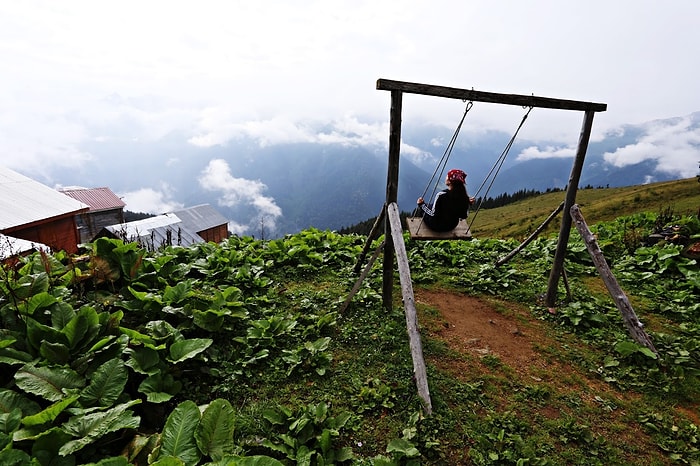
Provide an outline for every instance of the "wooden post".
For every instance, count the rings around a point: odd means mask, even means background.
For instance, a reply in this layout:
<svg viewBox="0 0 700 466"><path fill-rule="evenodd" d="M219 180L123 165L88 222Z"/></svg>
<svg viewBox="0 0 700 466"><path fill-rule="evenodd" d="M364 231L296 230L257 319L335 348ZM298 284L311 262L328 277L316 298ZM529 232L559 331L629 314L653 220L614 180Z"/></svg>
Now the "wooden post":
<svg viewBox="0 0 700 466"><path fill-rule="evenodd" d="M424 408L428 415L432 414L432 407L427 380L427 376L417 318L417 314L407 255L404 242L399 211L396 203L390 203L388 208L389 225L392 231L392 236L396 253L408 334L418 394L423 401Z"/></svg>
<svg viewBox="0 0 700 466"><path fill-rule="evenodd" d="M569 212L576 200L576 196L581 173L590 137L594 114L594 110L586 110L577 151L568 184L567 192L565 200L564 211ZM562 271L571 228L571 219L570 215L563 215L552 269L550 273L548 284L548 288L545 300L546 305L551 308L555 307L559 280Z"/></svg>
<svg viewBox="0 0 700 466"><path fill-rule="evenodd" d="M364 246L354 268L354 273L359 273L360 269L371 246L371 244L379 235L379 227L384 219L385 215L386 206L384 205L380 213L377 217L368 235Z"/></svg>
<svg viewBox="0 0 700 466"><path fill-rule="evenodd" d="M619 285L611 271L594 236L588 227L580 210L578 205L573 205L570 210L570 214L585 243L594 263L597 268L600 275L616 305L622 315L624 324L630 335L637 343L646 347L652 351L658 356L658 352L654 346L650 338L643 329L643 325L639 320L634 311L629 300Z"/></svg>
<svg viewBox="0 0 700 466"><path fill-rule="evenodd" d="M385 205L396 203L398 198L399 164L401 133L402 97L402 91L391 91L390 129L389 146L389 156L387 178L386 200ZM392 310L393 278L394 249L392 239L391 229L389 223L385 221L385 237L386 245L384 249L383 274L383 303L386 310Z"/></svg>
<svg viewBox="0 0 700 466"><path fill-rule="evenodd" d="M549 223L557 214L563 210L564 202L562 202L538 228L525 240L517 247L505 256L496 261L495 265L498 266L502 265L508 261L513 257L525 247L533 240L539 235L539 234Z"/></svg>

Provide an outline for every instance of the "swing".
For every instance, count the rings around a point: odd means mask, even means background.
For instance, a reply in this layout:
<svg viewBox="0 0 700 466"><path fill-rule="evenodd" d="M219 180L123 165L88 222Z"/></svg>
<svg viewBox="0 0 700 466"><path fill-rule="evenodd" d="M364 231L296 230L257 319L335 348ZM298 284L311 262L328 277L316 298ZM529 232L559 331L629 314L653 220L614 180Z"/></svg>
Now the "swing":
<svg viewBox="0 0 700 466"><path fill-rule="evenodd" d="M423 217L415 217L418 207L414 211L413 216L406 219L411 239L422 240L472 240L471 227L485 199L497 176L514 141L533 107L531 105L524 115L518 127L498 159L489 172L477 191L474 197L480 200L469 224L465 219L460 219L458 224L453 230L445 232L437 232L430 229L423 221ZM468 102L461 120L454 133L425 190L422 197L424 197L429 186L436 177L437 171L441 170L431 196L434 196L455 142L467 114L473 105L472 101ZM491 180L483 197L478 197L481 190L489 179Z"/></svg>

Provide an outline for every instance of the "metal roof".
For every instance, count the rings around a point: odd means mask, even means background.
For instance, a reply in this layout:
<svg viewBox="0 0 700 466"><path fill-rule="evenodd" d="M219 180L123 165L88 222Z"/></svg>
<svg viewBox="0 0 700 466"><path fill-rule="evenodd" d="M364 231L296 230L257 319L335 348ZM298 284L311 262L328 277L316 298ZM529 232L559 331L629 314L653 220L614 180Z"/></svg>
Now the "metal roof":
<svg viewBox="0 0 700 466"><path fill-rule="evenodd" d="M43 250L47 252L51 251L50 247L42 243L29 241L1 234L0 235L0 261L10 257L35 250Z"/></svg>
<svg viewBox="0 0 700 466"><path fill-rule="evenodd" d="M100 187L98 188L67 188L59 190L74 199L86 204L90 207L90 212L93 212L123 208L126 204L114 193L107 187Z"/></svg>
<svg viewBox="0 0 700 466"><path fill-rule="evenodd" d="M55 217L78 212L89 208L89 206L67 196L53 189L6 167L0 166L0 231L11 228Z"/></svg>
<svg viewBox="0 0 700 466"><path fill-rule="evenodd" d="M113 234L113 235L126 241L137 241L153 249L157 249L162 245L169 243L173 245L188 246L192 244L205 242L195 231L188 228L175 214L169 213L136 221L112 225L104 228Z"/></svg>
<svg viewBox="0 0 700 466"><path fill-rule="evenodd" d="M179 217L184 225L189 229L198 232L223 225L228 224L228 219L226 218L217 211L209 204L200 205L172 212Z"/></svg>

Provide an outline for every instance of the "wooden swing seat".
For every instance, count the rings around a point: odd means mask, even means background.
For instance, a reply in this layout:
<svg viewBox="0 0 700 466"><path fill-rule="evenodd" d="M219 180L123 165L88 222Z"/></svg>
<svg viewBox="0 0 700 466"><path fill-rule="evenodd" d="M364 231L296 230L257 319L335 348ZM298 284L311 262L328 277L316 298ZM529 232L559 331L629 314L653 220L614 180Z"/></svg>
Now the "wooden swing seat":
<svg viewBox="0 0 700 466"><path fill-rule="evenodd" d="M472 240L472 235L466 220L462 218L455 229L445 232L437 232L432 230L424 223L420 217L406 218L411 239L420 240Z"/></svg>

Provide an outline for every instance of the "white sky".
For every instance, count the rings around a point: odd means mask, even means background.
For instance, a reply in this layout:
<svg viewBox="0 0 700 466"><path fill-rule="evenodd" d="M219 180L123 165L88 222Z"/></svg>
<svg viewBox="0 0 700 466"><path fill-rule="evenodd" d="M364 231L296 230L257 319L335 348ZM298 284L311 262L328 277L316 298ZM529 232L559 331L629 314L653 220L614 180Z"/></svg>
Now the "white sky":
<svg viewBox="0 0 700 466"><path fill-rule="evenodd" d="M78 164L93 157L79 146L89 140L125 137L154 141L174 130L182 131L193 145L220 145L241 134L259 137L263 144L291 141L326 141L351 137L356 143L388 141L389 92L375 90L376 79L383 78L489 91L608 103L608 111L595 116L594 131L599 134L625 124L635 124L700 112L700 94L697 90L700 1L594 0L575 2L556 0L511 1L471 0L349 0L89 1L26 1L0 0L0 153L5 166L45 174L53 166ZM576 141L582 121L581 113L536 109L521 137ZM404 121L429 121L453 128L461 115L462 102L408 94L404 99ZM513 132L523 110L485 104L469 118L477 125ZM321 123L335 128L321 137L313 129Z"/></svg>

